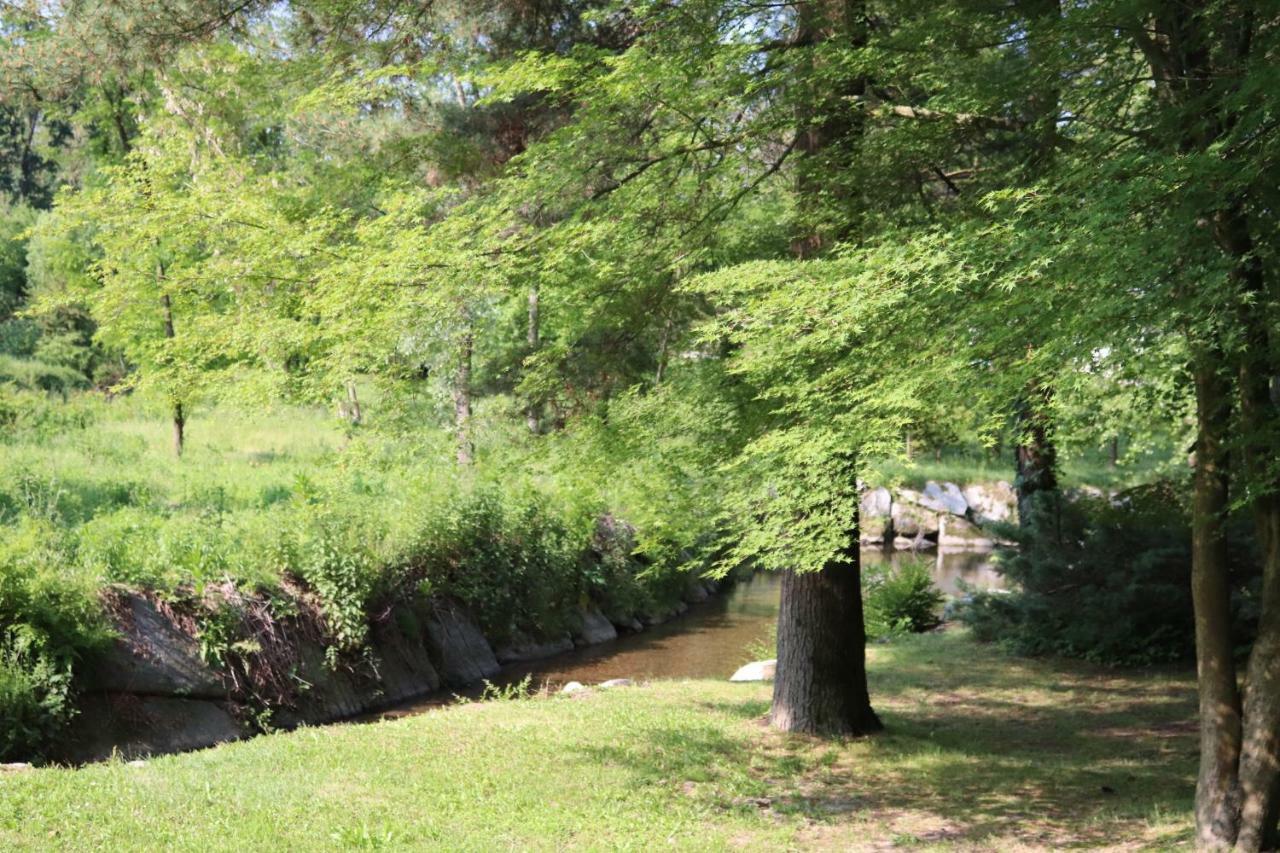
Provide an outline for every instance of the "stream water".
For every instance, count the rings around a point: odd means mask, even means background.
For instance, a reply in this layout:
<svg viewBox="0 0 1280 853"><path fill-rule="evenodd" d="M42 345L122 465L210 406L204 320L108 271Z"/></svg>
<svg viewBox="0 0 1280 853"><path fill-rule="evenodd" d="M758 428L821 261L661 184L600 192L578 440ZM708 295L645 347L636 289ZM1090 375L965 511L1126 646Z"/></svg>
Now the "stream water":
<svg viewBox="0 0 1280 853"><path fill-rule="evenodd" d="M766 644L777 615L781 577L770 572L761 572L704 603L692 606L685 615L639 633L621 636L617 640L582 648L535 662L506 666L493 681L498 686L515 685L527 677L534 688L546 685L553 690L573 680L589 685L617 678L640 680L695 678L727 679L739 666L758 656L752 649ZM912 554L865 549L862 554L864 564L898 563L910 559L932 560L934 581L949 597L960 594L960 582L977 589L998 588L1003 580L993 569L990 553L957 552ZM412 714L453 701L451 694L437 694L373 715L378 718Z"/></svg>

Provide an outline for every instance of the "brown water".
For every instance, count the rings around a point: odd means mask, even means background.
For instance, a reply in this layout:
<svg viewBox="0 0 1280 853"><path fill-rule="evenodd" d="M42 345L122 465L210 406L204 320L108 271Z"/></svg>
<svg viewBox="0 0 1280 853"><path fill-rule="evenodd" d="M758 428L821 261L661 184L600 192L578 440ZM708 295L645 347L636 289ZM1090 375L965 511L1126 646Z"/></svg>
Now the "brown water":
<svg viewBox="0 0 1280 853"><path fill-rule="evenodd" d="M757 657L773 657L767 646L778 611L780 576L763 571L704 603L692 606L685 615L641 632L539 661L506 666L493 681L498 686L516 685L527 677L532 687L558 688L573 680L589 685L617 678L641 680L696 678L727 679L741 665ZM958 581L982 589L999 587L1003 581L991 566L991 554L961 552L908 554L902 552L886 555L882 551L867 549L862 553L864 564L897 564L910 559L932 560L935 583L949 596L959 595ZM389 717L408 715L452 702L454 694L440 693L372 716ZM479 696L479 690L466 695Z"/></svg>

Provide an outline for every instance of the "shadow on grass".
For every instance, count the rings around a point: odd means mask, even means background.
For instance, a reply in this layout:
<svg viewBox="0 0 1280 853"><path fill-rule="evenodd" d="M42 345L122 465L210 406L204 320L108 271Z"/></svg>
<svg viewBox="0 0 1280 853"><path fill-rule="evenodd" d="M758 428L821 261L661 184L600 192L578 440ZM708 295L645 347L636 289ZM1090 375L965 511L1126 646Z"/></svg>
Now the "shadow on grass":
<svg viewBox="0 0 1280 853"><path fill-rule="evenodd" d="M872 661L872 693L887 730L872 738L839 741L777 734L760 725L769 705L758 698L701 703L706 712L734 721L727 736L699 727L657 730L641 736L652 748L605 746L585 749L584 759L628 766L644 781L715 781L715 803L729 810L750 797L767 799L771 812L801 815L812 831L837 835L825 843L866 843L869 820L883 836L1001 846L1013 842L1044 847L1096 846L1122 842L1164 847L1188 840L1196 761L1194 688L1190 675L1176 671L1128 672L1096 669L1074 663L1006 659L961 636L941 635L877 651Z"/></svg>

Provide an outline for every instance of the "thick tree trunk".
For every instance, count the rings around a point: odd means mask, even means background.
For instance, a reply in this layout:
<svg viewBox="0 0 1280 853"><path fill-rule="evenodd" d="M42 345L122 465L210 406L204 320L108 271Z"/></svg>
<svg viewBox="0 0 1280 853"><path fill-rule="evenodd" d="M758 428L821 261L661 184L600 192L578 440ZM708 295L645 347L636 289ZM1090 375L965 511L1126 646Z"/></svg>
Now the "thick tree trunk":
<svg viewBox="0 0 1280 853"><path fill-rule="evenodd" d="M1238 766L1241 744L1241 711L1231 632L1230 595L1225 521L1229 506L1225 451L1226 431L1228 427L1230 386L1223 374L1220 360L1212 354L1200 353L1193 368L1197 403L1197 434L1192 515L1192 593L1194 606L1200 722L1200 765L1195 801L1197 845L1205 849L1229 848L1236 840L1239 813Z"/></svg>
<svg viewBox="0 0 1280 853"><path fill-rule="evenodd" d="M883 728L870 703L865 669L865 639L858 549L855 543L849 550L847 564L832 563L820 571L804 573L788 572L783 575L777 637L777 662L770 719L773 726L784 731L824 735L865 735Z"/></svg>
<svg viewBox="0 0 1280 853"><path fill-rule="evenodd" d="M471 433L472 407L472 364L474 344L474 334L468 317L458 342L457 363L452 391L454 404L455 431L457 439L457 462L463 466L473 463L474 449Z"/></svg>

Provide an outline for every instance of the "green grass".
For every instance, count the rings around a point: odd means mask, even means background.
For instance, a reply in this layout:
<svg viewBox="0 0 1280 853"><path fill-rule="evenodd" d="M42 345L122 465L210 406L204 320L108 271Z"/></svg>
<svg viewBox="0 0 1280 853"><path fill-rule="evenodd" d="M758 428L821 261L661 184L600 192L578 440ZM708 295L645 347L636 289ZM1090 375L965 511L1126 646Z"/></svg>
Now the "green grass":
<svg viewBox="0 0 1280 853"><path fill-rule="evenodd" d="M410 718L307 729L131 766L114 762L80 769L42 769L0 776L0 847L23 849L150 849L209 850L386 848L391 849L869 849L885 848L1048 849L1070 846L1168 849L1188 845L1195 762L1193 679L1186 672L1111 672L1069 663L1014 660L953 630L871 648L872 693L888 732L870 739L834 742L778 735L760 724L770 698L768 686L708 682L668 682L611 691L449 707Z"/></svg>

